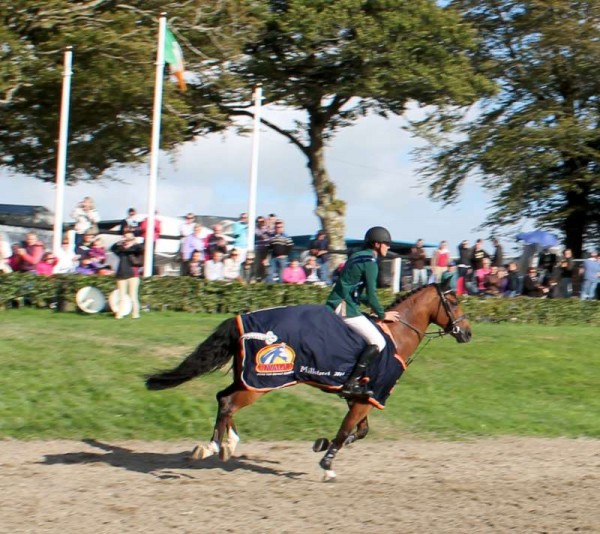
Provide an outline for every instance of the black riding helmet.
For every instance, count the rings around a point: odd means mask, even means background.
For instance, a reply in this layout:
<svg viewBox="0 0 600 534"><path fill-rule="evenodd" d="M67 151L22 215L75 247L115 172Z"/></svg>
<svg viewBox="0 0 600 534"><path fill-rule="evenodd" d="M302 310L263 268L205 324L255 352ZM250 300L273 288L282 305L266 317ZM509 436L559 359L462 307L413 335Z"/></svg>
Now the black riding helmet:
<svg viewBox="0 0 600 534"><path fill-rule="evenodd" d="M383 243L390 244L392 240L389 232L386 228L379 226L370 228L365 234L364 241L366 246L371 246L375 243Z"/></svg>

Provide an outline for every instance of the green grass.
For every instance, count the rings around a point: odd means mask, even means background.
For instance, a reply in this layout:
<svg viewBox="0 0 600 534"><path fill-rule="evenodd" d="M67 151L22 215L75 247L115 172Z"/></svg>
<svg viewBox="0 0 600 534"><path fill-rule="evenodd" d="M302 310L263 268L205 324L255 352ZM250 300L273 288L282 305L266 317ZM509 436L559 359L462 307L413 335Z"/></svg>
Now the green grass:
<svg viewBox="0 0 600 534"><path fill-rule="evenodd" d="M57 314L50 311L22 309L0 313L0 438L37 439L58 438L135 439L207 439L211 434L216 408L215 393L230 383L230 376L223 370L175 389L149 393L143 386L143 375L176 363L212 331L226 316L166 312L144 314L140 321L116 321L108 315ZM417 357L390 397L385 412L375 412L371 418L374 437L393 440L407 433L453 439L489 435L574 436L600 437L600 362L599 357L600 331L593 327L561 327L476 324L472 343L462 346L451 339L433 340ZM333 436L345 412L345 401L303 385L272 393L235 416L244 439L312 439L320 435Z"/></svg>

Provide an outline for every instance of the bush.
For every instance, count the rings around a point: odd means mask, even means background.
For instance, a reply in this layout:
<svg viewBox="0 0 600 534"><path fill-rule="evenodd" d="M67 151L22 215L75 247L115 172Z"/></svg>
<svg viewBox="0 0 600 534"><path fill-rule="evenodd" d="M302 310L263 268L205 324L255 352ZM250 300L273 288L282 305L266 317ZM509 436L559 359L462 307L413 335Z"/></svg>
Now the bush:
<svg viewBox="0 0 600 534"><path fill-rule="evenodd" d="M309 285L263 284L244 285L236 282L209 282L188 277L155 277L141 280L140 295L142 305L158 311L164 310L211 313L225 313L232 314L270 307L311 303L324 303L331 288ZM492 298L464 297L461 301L465 313L471 321L500 323L504 322L553 325L568 324L581 324L600 325L600 302L575 299L539 299L522 297L512 298ZM94 286L107 295L117 287L113 276L58 275L47 277L18 273L0 274L0 308L8 308L26 305L41 307L53 306L60 310L76 310L75 297L78 290L86 286ZM395 295L389 290L381 289L380 300L384 305L393 301Z"/></svg>

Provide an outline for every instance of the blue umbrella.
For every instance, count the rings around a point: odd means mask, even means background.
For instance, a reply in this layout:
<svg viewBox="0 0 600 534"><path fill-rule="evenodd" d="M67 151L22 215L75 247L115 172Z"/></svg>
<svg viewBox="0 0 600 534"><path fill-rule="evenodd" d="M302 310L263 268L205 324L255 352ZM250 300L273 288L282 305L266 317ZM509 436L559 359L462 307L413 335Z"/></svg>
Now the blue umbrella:
<svg viewBox="0 0 600 534"><path fill-rule="evenodd" d="M525 243L529 244L538 245L545 248L550 247L556 246L559 242L558 238L555 235L545 231L539 230L528 232L523 232L516 235L516 239Z"/></svg>

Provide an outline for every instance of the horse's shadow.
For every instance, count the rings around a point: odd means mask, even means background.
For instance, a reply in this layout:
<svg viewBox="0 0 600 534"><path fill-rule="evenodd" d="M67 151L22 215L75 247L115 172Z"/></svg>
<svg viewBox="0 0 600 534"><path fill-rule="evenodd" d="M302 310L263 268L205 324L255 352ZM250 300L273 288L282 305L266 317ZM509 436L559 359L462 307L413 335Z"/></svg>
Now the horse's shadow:
<svg viewBox="0 0 600 534"><path fill-rule="evenodd" d="M45 459L41 463L45 465L68 464L85 464L102 463L107 465L153 476L159 479L196 478L189 473L181 472L181 470L196 470L217 469L228 472L233 472L239 470L294 479L298 479L308 473L282 470L264 464L279 464L279 462L261 458L244 456L232 457L228 462L222 462L216 457L210 457L202 461L190 460L190 452L168 453L159 453L137 452L130 449L91 439L82 440L82 442L106 452L70 452L62 454L53 454L45 455Z"/></svg>

